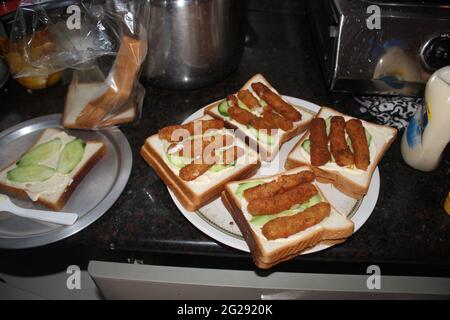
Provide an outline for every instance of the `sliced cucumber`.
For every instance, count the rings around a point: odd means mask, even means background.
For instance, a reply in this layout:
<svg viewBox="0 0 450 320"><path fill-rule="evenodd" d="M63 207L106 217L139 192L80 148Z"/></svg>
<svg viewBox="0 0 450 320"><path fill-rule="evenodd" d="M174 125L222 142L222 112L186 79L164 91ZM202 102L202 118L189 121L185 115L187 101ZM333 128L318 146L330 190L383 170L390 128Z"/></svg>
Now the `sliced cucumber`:
<svg viewBox="0 0 450 320"><path fill-rule="evenodd" d="M168 161L176 167L180 169L192 162L192 160L191 158L179 156L171 154L167 154L167 157Z"/></svg>
<svg viewBox="0 0 450 320"><path fill-rule="evenodd" d="M30 165L28 166L19 166L8 172L7 173L7 179L13 182L23 183L36 182L42 182L47 180L51 178L55 173L55 169L46 166L40 165Z"/></svg>
<svg viewBox="0 0 450 320"><path fill-rule="evenodd" d="M372 136L369 131L365 128L365 132L366 138L368 145L369 147L370 145L372 140Z"/></svg>
<svg viewBox="0 0 450 320"><path fill-rule="evenodd" d="M219 103L218 108L219 113L223 116L227 117L229 116L228 111L229 105L226 99L223 100L223 101Z"/></svg>
<svg viewBox="0 0 450 320"><path fill-rule="evenodd" d="M240 183L237 188L235 192L235 195L242 199L243 197L243 192L246 190L262 184L266 182L263 181L249 181L251 182Z"/></svg>
<svg viewBox="0 0 450 320"><path fill-rule="evenodd" d="M34 164L39 164L50 158L59 151L62 143L60 138L56 138L50 141L40 144L25 154L20 159L17 164L19 166L26 166Z"/></svg>
<svg viewBox="0 0 450 320"><path fill-rule="evenodd" d="M231 165L216 164L212 166L209 170L209 171L214 172L219 172L224 170L230 167Z"/></svg>
<svg viewBox="0 0 450 320"><path fill-rule="evenodd" d="M322 198L318 194L312 197L306 202L293 209L286 210L281 212L277 214L269 215L256 216L251 219L250 221L253 225L257 227L261 227L266 223L276 218L290 216L303 211L317 204L318 203L322 202Z"/></svg>
<svg viewBox="0 0 450 320"><path fill-rule="evenodd" d="M248 111L252 113L252 110L249 108L247 108L249 107L242 102L243 101L238 100L238 105L239 107Z"/></svg>
<svg viewBox="0 0 450 320"><path fill-rule="evenodd" d="M65 145L65 146L61 153L58 163L57 167L57 171L64 174L68 174L79 164L82 159L84 155L86 144L82 139L77 138Z"/></svg>
<svg viewBox="0 0 450 320"><path fill-rule="evenodd" d="M309 139L305 139L302 143L301 146L309 155L311 151L310 147L311 149L311 143Z"/></svg>
<svg viewBox="0 0 450 320"><path fill-rule="evenodd" d="M316 194L316 195L312 197L306 202L302 204L297 207L292 208L294 209L298 209L302 210L302 211L315 205L321 202L322 200L321 196L318 194Z"/></svg>
<svg viewBox="0 0 450 320"><path fill-rule="evenodd" d="M330 134L331 126L331 122L332 116L329 116L329 117L325 119L326 128L326 132L327 136Z"/></svg>

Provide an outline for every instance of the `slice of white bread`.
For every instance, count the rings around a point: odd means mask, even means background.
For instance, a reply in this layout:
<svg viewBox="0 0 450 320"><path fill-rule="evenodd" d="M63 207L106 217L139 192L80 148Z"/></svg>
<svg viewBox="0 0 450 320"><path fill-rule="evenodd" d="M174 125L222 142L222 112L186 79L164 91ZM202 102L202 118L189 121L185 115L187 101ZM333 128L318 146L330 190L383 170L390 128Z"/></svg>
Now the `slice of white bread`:
<svg viewBox="0 0 450 320"><path fill-rule="evenodd" d="M286 169L291 169L298 166L307 165L311 166L317 177L320 182L331 183L340 191L356 199L360 199L367 193L373 173L384 154L396 138L397 133L396 129L388 126L375 124L361 120L364 127L372 136L371 142L369 147L370 155L370 164L366 171L340 167L334 163L327 163L325 166L315 167L311 165L309 154L304 151L302 147L303 141L309 138L309 130L304 134L294 148L289 153L285 166ZM322 107L316 117L321 117L325 119L331 116L343 116L346 122L353 118L328 107Z"/></svg>
<svg viewBox="0 0 450 320"><path fill-rule="evenodd" d="M29 198L36 202L56 211L60 211L64 206L77 186L97 162L103 157L106 152L106 147L105 143L99 140L94 140L90 141L86 141L85 151L82 159L77 165L69 174L60 176L55 176L46 181L32 184L28 183L18 183L7 180L7 172L15 168L18 160L8 166L0 171L0 190L22 198ZM43 164L50 167L56 167L58 157L65 143L72 141L75 137L67 135L63 130L56 128L50 128L43 131L33 145L29 150L38 145L59 137L64 141L59 152L52 158Z"/></svg>
<svg viewBox="0 0 450 320"><path fill-rule="evenodd" d="M257 139L248 128L230 117L226 117L220 114L218 110L218 106L221 101L218 101L206 107L205 113L219 119L223 119L229 128L238 129L240 135L243 135L249 139L249 145L253 147L259 151L260 159L264 161L269 162L277 155L283 143L298 135L308 128L310 122L314 116L312 112L300 106L294 106L302 115L302 119L294 123L293 129L287 132L280 129L273 144L271 145L266 144L261 141L257 141ZM241 89L242 90L247 89L257 97L251 86L254 83L260 82L264 84L275 93L279 94L261 74L257 74L250 79Z"/></svg>
<svg viewBox="0 0 450 320"><path fill-rule="evenodd" d="M261 231L261 228L254 225L249 220L253 217L248 213L247 208L248 202L244 199L236 195L236 190L239 184L251 181L263 181L268 182L273 180L280 175L285 175L297 173L306 170L311 170L308 166L304 166L272 176L231 182L227 184L222 195L222 200L225 206L230 212L234 220L237 224L250 250L253 259L258 268L267 269L283 261L289 260L300 254L303 251L325 241L333 244L340 243L353 234L354 228L354 223L336 210L331 205L331 211L330 215L319 223L287 238L272 240L267 240ZM316 184L315 184L322 198L327 202L325 197Z"/></svg>
<svg viewBox="0 0 450 320"><path fill-rule="evenodd" d="M241 141L236 138L236 145L244 149L246 153L238 159L235 165L225 170L218 172L208 172L194 180L189 182L182 180L179 176L179 169L170 163L165 155L164 142L155 134L147 138L141 149L141 155L165 183L174 193L185 209L189 211L194 211L218 197L223 190L225 183L237 179L254 175L260 166L258 155ZM203 120L212 119L212 117L206 115L197 120Z"/></svg>
<svg viewBox="0 0 450 320"><path fill-rule="evenodd" d="M65 128L80 129L86 128L83 124L77 122L77 118L89 102L96 99L105 93L108 87L104 82L94 82L92 83L82 83L70 84L67 92L63 117L62 123ZM137 116L137 112L133 103L128 103L130 106L124 106L119 114L107 116L99 125L102 127L133 122Z"/></svg>

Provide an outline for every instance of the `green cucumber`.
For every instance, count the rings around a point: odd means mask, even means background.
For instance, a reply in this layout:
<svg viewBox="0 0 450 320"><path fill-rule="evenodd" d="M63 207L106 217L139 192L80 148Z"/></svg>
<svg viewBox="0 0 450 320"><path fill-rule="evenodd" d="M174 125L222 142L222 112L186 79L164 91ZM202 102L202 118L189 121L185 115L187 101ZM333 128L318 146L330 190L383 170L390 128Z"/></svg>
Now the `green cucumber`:
<svg viewBox="0 0 450 320"><path fill-rule="evenodd" d="M228 111L229 105L226 99L223 100L223 101L219 103L218 108L218 112L223 116L227 117L229 116Z"/></svg>
<svg viewBox="0 0 450 320"><path fill-rule="evenodd" d="M309 155L311 151L311 149L310 151L311 145L311 143L309 139L305 139L302 143L301 146Z"/></svg>
<svg viewBox="0 0 450 320"><path fill-rule="evenodd" d="M60 150L62 143L60 138L55 138L55 139L48 141L44 143L40 144L28 152L23 155L20 159L17 164L19 166L26 166L34 164L38 164L43 162L49 159Z"/></svg>
<svg viewBox="0 0 450 320"><path fill-rule="evenodd" d="M292 209L286 210L281 212L277 214L269 215L265 215L257 216L253 217L250 221L253 225L257 227L261 227L268 222L276 218L281 217L285 217L293 215L297 213L299 213L315 205L318 203L322 202L322 198L317 194L309 199L308 201Z"/></svg>
<svg viewBox="0 0 450 320"><path fill-rule="evenodd" d="M220 164L216 164L212 166L209 170L209 171L214 172L219 172L224 170L230 167L230 166L234 166L232 164L228 165Z"/></svg>
<svg viewBox="0 0 450 320"><path fill-rule="evenodd" d="M365 132L366 138L368 145L369 147L370 145L372 140L372 136L369 131L365 128Z"/></svg>
<svg viewBox="0 0 450 320"><path fill-rule="evenodd" d="M263 181L249 181L251 182L240 183L237 188L235 192L235 195L242 199L243 197L243 192L246 190L262 184L266 182Z"/></svg>
<svg viewBox="0 0 450 320"><path fill-rule="evenodd" d="M238 100L238 105L239 107L248 111L252 113L253 113L251 109L240 100Z"/></svg>
<svg viewBox="0 0 450 320"><path fill-rule="evenodd" d="M176 167L180 169L192 162L192 159L187 157L179 156L172 154L167 154L167 157L168 161Z"/></svg>
<svg viewBox="0 0 450 320"><path fill-rule="evenodd" d="M55 173L55 169L46 166L40 165L29 165L27 166L19 166L7 172L7 179L13 182L23 183L42 182L47 180L51 178Z"/></svg>
<svg viewBox="0 0 450 320"><path fill-rule="evenodd" d="M332 116L329 116L329 117L325 119L326 128L326 132L327 136L329 136L331 128L331 122Z"/></svg>
<svg viewBox="0 0 450 320"><path fill-rule="evenodd" d="M57 167L57 171L64 174L68 174L73 171L74 168L79 164L82 159L84 155L86 144L82 139L77 138L65 145L60 155Z"/></svg>

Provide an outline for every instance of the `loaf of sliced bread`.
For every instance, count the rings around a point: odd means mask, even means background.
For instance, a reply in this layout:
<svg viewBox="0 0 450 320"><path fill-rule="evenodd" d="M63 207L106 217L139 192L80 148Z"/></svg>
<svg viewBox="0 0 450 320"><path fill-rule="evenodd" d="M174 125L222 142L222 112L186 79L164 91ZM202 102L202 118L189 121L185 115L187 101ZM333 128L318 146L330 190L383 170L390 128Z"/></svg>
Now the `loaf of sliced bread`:
<svg viewBox="0 0 450 320"><path fill-rule="evenodd" d="M82 123L77 122L78 117L89 102L96 99L105 93L108 87L104 82L94 82L92 83L78 83L69 85L66 97L65 105L62 123L64 127L76 129L76 128L80 129L84 128ZM104 127L133 122L137 117L137 110L133 103L129 102L127 106L122 107L123 111L113 115L107 115L98 125L98 127ZM87 126L86 128L91 128L91 126Z"/></svg>

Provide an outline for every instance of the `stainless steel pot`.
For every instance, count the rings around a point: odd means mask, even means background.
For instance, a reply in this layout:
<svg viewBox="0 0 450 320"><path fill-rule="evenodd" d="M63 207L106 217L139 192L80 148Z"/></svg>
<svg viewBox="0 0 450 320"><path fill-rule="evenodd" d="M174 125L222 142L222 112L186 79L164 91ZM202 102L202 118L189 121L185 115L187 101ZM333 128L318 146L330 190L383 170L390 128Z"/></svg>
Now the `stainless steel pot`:
<svg viewBox="0 0 450 320"><path fill-rule="evenodd" d="M220 80L236 69L239 64L243 50L245 29L244 29L246 6L246 0L148 0L148 16L147 20L149 45L148 57L143 72L143 77L147 79L150 84L166 88L179 89L190 89L205 86Z"/></svg>

